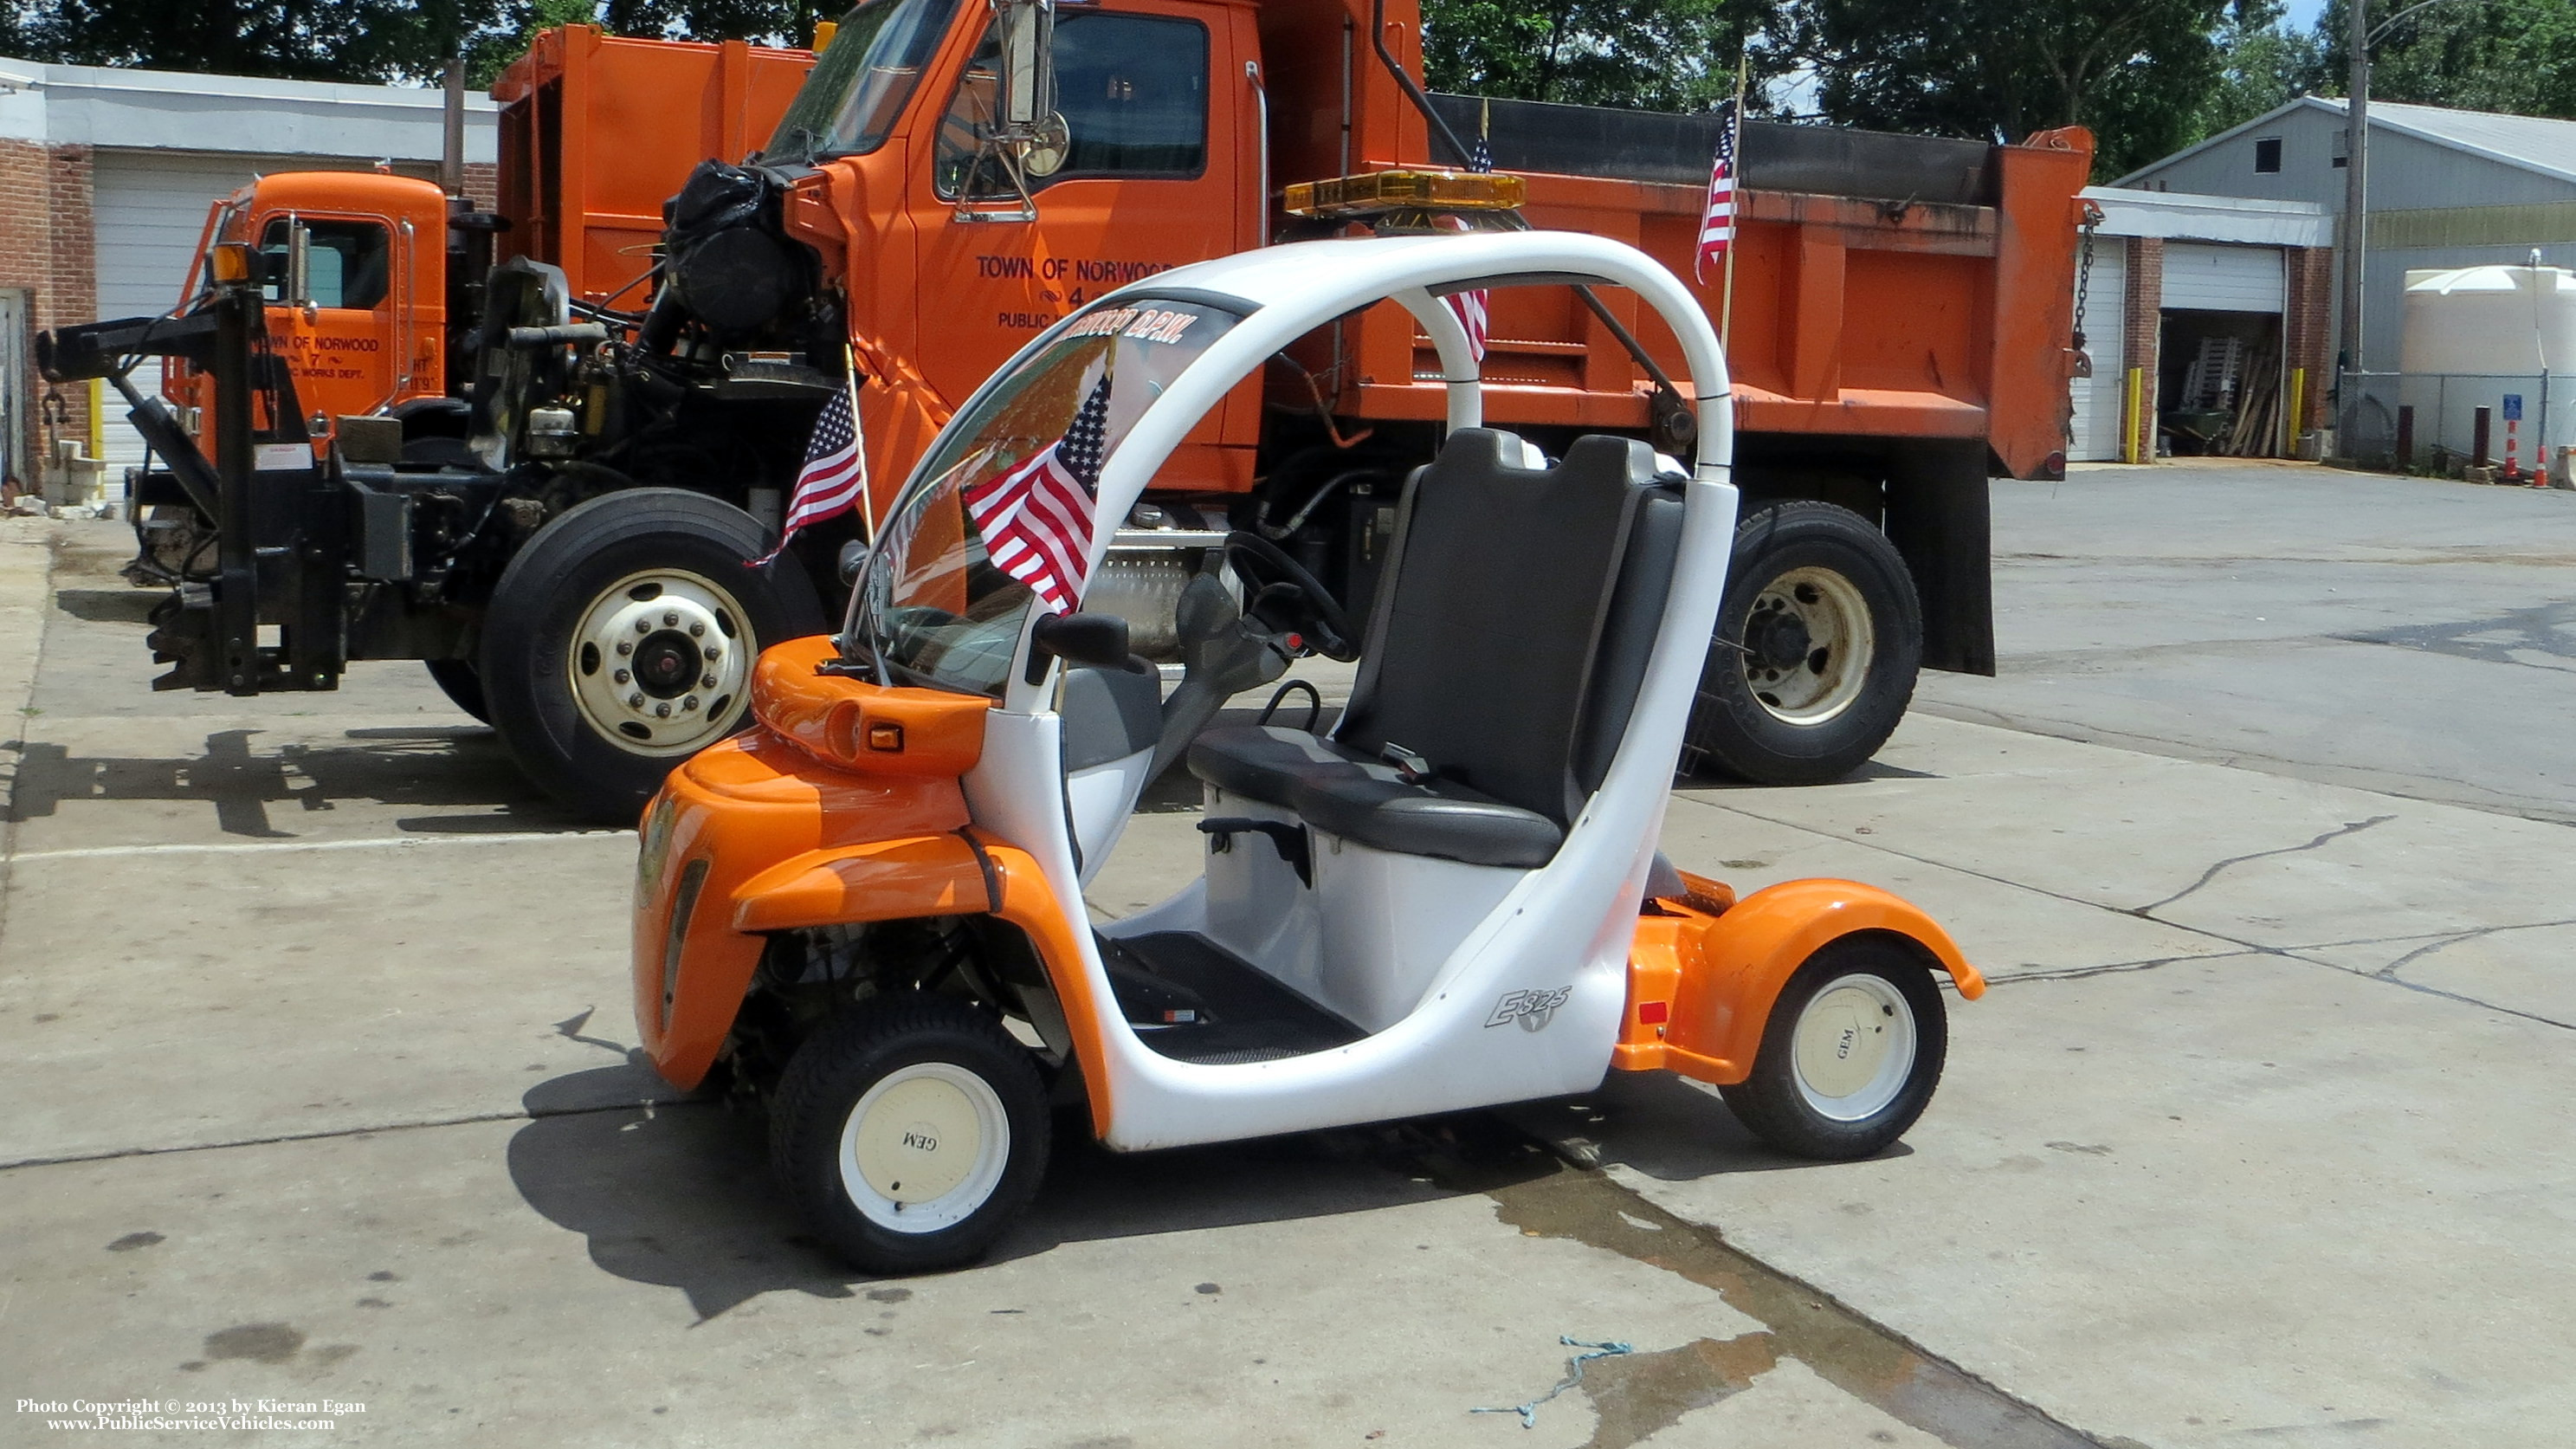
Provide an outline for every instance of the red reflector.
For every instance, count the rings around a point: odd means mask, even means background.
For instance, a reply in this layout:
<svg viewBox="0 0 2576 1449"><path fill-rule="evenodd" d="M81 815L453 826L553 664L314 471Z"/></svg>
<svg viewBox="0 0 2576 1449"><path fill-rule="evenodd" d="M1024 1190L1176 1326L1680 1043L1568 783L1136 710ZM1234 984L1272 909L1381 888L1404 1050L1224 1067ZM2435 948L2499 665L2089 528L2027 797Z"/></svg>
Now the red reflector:
<svg viewBox="0 0 2576 1449"><path fill-rule="evenodd" d="M1290 632L1285 637L1285 643L1292 650L1304 648L1304 641L1301 634L1294 632Z"/></svg>
<svg viewBox="0 0 2576 1449"><path fill-rule="evenodd" d="M1638 1021L1642 1024L1660 1024L1668 1021L1669 1011L1669 1004L1661 1001L1651 1001L1638 1004L1636 1013Z"/></svg>

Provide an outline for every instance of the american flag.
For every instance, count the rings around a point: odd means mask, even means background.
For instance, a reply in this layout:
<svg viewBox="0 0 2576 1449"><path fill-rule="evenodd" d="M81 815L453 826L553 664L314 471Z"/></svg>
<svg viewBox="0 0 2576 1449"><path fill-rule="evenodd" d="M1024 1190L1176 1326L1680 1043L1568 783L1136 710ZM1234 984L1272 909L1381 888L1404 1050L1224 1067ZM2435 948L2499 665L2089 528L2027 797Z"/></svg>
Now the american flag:
<svg viewBox="0 0 2576 1449"><path fill-rule="evenodd" d="M1736 198L1735 162L1740 114L1737 105L1730 100L1720 111L1720 123L1694 267L1695 279L1706 284L1705 269L1710 262L1722 260L1730 249L1735 230Z"/></svg>
<svg viewBox="0 0 2576 1449"><path fill-rule="evenodd" d="M964 496L966 508L982 536L991 563L1030 588L1047 608L1061 614L1073 613L1086 578L1099 475L1105 457L1110 378L1105 370L1060 440L998 476L968 488Z"/></svg>
<svg viewBox="0 0 2576 1449"><path fill-rule="evenodd" d="M833 517L859 502L867 487L866 462L848 388L836 393L818 416L782 528L778 549L759 562L774 560L801 527Z"/></svg>
<svg viewBox="0 0 2576 1449"><path fill-rule="evenodd" d="M1472 357L1480 364L1486 352L1489 333L1489 293L1485 288L1448 294L1440 299L1458 319L1468 335ZM1490 173L1493 167L1488 138L1481 133L1476 139L1467 158L1467 169L1474 173Z"/></svg>

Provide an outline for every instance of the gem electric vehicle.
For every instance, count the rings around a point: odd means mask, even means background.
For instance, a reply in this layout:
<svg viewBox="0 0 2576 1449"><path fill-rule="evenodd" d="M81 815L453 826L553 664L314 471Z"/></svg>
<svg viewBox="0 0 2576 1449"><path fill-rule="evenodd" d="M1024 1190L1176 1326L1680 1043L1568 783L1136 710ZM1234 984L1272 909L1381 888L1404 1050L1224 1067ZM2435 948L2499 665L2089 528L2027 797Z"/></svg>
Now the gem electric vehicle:
<svg viewBox="0 0 2576 1449"><path fill-rule="evenodd" d="M1591 235L1530 231L1297 242L1180 268L1105 296L1049 327L985 383L938 436L875 531L841 634L775 645L754 671L755 728L687 760L646 810L632 960L640 1036L660 1073L683 1089L721 1080L767 1097L774 1167L816 1234L863 1270L922 1271L976 1258L1033 1193L1048 1157L1053 1106L1080 1107L1105 1146L1133 1151L1341 1126L1591 1091L1613 1070L1669 1070L1713 1084L1759 1136L1810 1157L1859 1157L1892 1143L1926 1107L1945 1055L1944 973L1968 999L1984 985L1940 926L1889 893L1843 880L1797 880L1748 895L1674 869L1656 848L1673 772L1723 587L1736 515L1728 377L1717 340L1686 288L1643 252ZM1067 611L1159 465L1277 351L1338 316L1400 306L1435 345L1448 400L1446 442L1407 485L1364 638L1303 568L1256 533L1234 533L1180 603L1185 672L1167 697L1114 616ZM1446 297L1511 286L1626 289L1678 336L1701 418L1691 470L1624 436L1583 436L1559 459L1483 426L1476 348ZM1095 927L1082 899L1148 782L1177 761L1202 783L1204 871L1156 907ZM1213 725L1220 705L1312 651L1358 664L1351 700L1330 729L1283 685L1260 724Z"/></svg>

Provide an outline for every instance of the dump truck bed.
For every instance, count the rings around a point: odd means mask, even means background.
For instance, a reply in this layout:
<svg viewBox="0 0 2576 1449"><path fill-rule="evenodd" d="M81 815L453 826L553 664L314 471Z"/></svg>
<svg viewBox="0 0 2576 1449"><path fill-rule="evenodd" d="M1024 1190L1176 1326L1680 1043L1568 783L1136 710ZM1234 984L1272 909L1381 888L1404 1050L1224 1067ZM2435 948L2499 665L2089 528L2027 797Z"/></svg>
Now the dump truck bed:
<svg viewBox="0 0 2576 1449"><path fill-rule="evenodd" d="M2079 190L2091 165L2088 133L2047 132L2020 146L1752 122L1741 136L1738 228L1731 308L1721 266L1693 286L1726 333L1740 429L1752 433L1986 441L1999 471L2034 478L2062 469ZM1529 222L1633 242L1690 281L1717 119L1442 95L1433 102L1461 137L1485 131L1496 168L1527 177ZM1496 297L1487 375L1512 383L1488 407L1498 422L1640 429L1647 425L1646 379L1612 336L1563 289L1524 289ZM1426 338L1391 314L1361 324L1351 410L1364 416L1439 417L1437 367ZM1659 364L1683 372L1673 340L1648 326L1641 335ZM1609 299L1632 322L1633 302Z"/></svg>

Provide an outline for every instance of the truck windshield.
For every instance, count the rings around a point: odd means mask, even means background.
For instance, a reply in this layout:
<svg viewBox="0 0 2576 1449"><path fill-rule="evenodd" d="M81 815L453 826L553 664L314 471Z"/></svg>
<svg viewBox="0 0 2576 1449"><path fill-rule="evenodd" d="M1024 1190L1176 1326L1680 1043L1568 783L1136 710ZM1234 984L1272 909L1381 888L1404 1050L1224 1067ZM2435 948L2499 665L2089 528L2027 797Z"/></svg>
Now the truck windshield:
<svg viewBox="0 0 2576 1449"><path fill-rule="evenodd" d="M872 152L883 143L951 22L958 0L867 0L844 16L832 41L812 69L760 156L770 163L807 164L831 156Z"/></svg>
<svg viewBox="0 0 2576 1449"><path fill-rule="evenodd" d="M886 682L1000 697L1030 608L1069 613L1078 607L1096 528L1094 510L1100 473L1150 402L1238 320L1233 314L1193 302L1144 300L1093 308L1011 371L944 430L881 526L880 541L852 598L841 644L844 661L880 671Z"/></svg>

